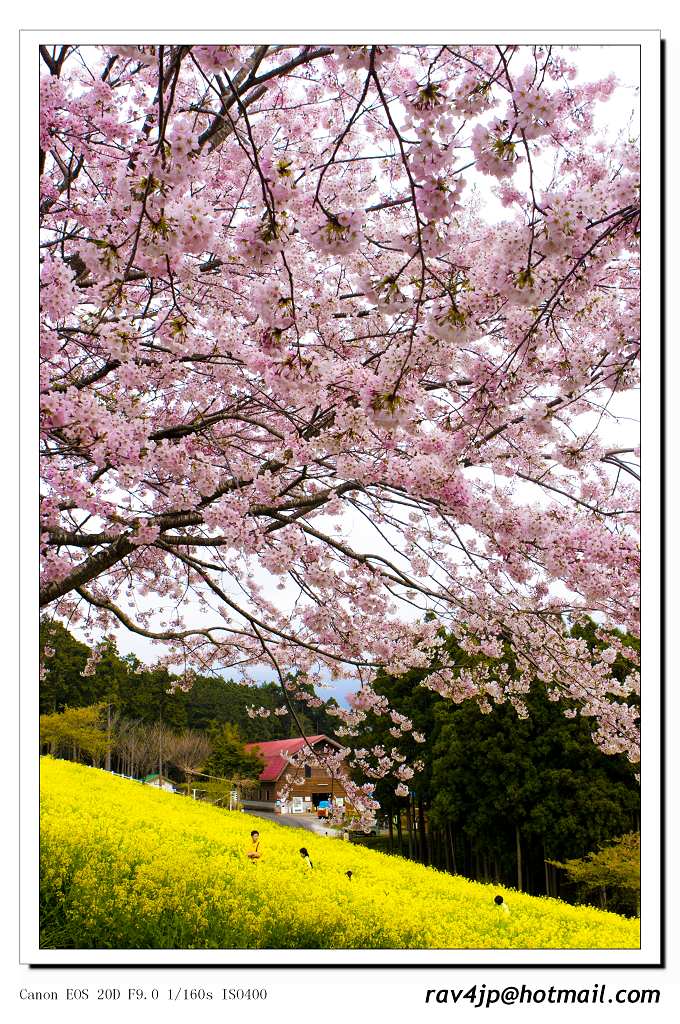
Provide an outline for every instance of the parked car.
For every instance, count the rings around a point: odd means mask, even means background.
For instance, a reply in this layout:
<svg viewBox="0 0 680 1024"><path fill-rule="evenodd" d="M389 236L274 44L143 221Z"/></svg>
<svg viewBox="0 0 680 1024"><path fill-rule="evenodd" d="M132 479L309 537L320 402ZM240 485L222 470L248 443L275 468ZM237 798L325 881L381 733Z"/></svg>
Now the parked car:
<svg viewBox="0 0 680 1024"><path fill-rule="evenodd" d="M331 806L330 801L326 800L320 800L317 809L317 817L321 819L325 818L329 818L331 813Z"/></svg>

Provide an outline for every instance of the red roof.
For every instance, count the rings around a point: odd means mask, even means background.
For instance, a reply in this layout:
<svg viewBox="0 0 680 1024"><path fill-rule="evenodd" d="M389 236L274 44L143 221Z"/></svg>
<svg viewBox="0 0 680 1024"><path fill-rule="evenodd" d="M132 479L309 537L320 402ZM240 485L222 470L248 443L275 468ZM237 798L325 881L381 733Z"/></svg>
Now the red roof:
<svg viewBox="0 0 680 1024"><path fill-rule="evenodd" d="M291 755L300 751L305 745L305 740L300 737L290 739L259 742L245 744L245 749L259 754L265 759L265 766L259 777L260 781L276 781L288 766L288 762L282 755L286 752ZM340 745L322 734L308 737L309 744L316 745L319 741L324 741L336 748Z"/></svg>

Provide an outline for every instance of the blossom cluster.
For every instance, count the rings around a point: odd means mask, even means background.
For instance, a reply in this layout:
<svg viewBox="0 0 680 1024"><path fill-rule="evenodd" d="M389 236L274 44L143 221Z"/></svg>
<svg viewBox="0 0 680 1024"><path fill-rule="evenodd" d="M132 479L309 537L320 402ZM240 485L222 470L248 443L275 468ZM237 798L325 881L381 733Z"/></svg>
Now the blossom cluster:
<svg viewBox="0 0 680 1024"><path fill-rule="evenodd" d="M450 700L476 699L484 711L506 698L523 714L522 691L538 682L558 693L568 711L590 717L598 746L637 759L636 674L619 682L610 654L595 659L568 635L567 618L584 614L633 634L639 630L638 441L607 441L618 400L639 386L640 167L637 145L593 130L594 105L613 95L614 80L577 81L578 54L554 47L496 47L481 45L253 47L225 44L42 48L40 147L41 287L41 607L100 635L124 625L161 646L163 665L207 671L274 669L280 679L353 679L357 691L348 708L337 708L338 736L357 740L370 715L391 713L373 687L377 673L429 669L427 684ZM440 626L481 664L462 668L434 658ZM491 178L504 206L480 203L484 178ZM412 725L398 716L390 721L393 739L413 734ZM372 811L373 791L356 785L367 819ZM293 681L286 691L301 701L315 698ZM390 767L400 794L407 783Z"/></svg>

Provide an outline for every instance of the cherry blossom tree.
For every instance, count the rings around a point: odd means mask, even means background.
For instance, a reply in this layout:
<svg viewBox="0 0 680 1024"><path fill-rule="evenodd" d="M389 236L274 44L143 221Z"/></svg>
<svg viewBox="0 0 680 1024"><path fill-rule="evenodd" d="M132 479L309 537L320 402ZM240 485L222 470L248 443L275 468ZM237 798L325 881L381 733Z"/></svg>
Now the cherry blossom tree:
<svg viewBox="0 0 680 1024"><path fill-rule="evenodd" d="M376 672L433 666L425 684L452 700L511 701L524 714L523 695L536 680L571 713L592 716L597 745L637 760L636 673L617 683L610 667L623 645L614 639L596 655L566 627L586 614L605 627L638 630L637 451L603 439L610 404L638 385L639 156L626 134L610 142L593 132L593 110L616 89L613 75L591 84L578 80L573 51L537 46L76 46L42 47L40 144L42 476L40 605L94 633L123 627L161 644L163 661L186 673L269 665L286 702L330 675L358 683L350 711L339 712L339 735L355 735L366 712L391 713L371 685ZM445 654L442 625L467 654L484 655L472 671ZM401 788L411 769L381 752L369 774L398 768ZM411 726L392 710L395 737Z"/></svg>

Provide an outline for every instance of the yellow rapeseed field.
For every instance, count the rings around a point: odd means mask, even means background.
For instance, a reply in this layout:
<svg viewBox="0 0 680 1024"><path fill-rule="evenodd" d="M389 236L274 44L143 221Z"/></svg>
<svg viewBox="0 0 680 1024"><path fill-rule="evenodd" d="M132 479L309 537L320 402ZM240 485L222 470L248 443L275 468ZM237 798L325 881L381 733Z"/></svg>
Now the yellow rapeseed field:
<svg viewBox="0 0 680 1024"><path fill-rule="evenodd" d="M41 768L41 893L43 946L57 948L446 948L638 948L640 923L617 915L475 883L398 858L213 807L74 763L43 758ZM245 856L252 827L261 832L263 860L252 864ZM503 915L492 901L502 891L511 912ZM315 866L310 872L297 851L305 845Z"/></svg>

